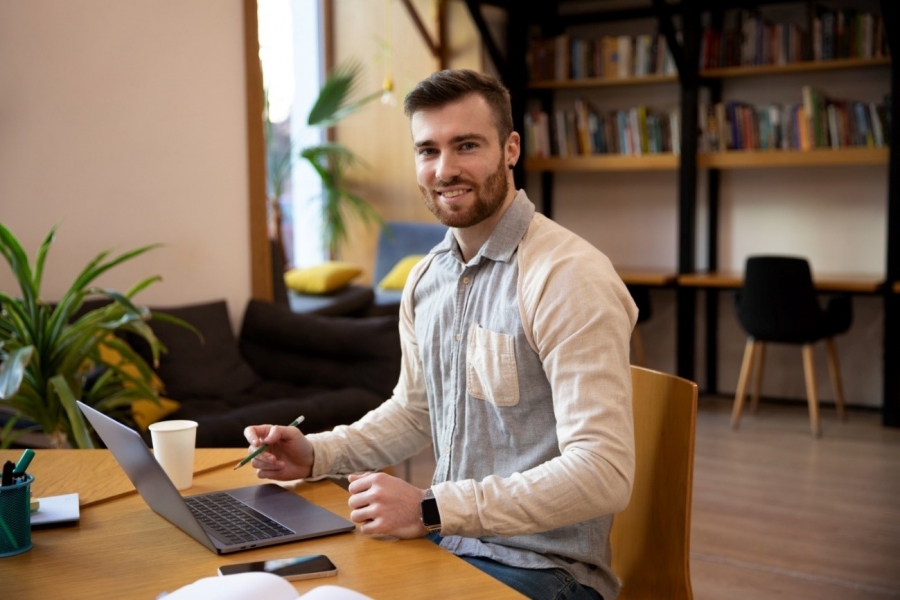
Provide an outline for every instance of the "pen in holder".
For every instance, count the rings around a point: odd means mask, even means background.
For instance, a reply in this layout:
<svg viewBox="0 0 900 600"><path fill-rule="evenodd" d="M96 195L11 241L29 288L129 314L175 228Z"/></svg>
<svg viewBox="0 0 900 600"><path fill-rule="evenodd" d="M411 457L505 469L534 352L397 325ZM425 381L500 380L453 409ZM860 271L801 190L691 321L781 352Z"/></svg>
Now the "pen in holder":
<svg viewBox="0 0 900 600"><path fill-rule="evenodd" d="M12 556L26 551L32 548L31 533L30 498L30 485L35 478L31 475L26 474L20 482L5 486L0 486L0 557Z"/></svg>

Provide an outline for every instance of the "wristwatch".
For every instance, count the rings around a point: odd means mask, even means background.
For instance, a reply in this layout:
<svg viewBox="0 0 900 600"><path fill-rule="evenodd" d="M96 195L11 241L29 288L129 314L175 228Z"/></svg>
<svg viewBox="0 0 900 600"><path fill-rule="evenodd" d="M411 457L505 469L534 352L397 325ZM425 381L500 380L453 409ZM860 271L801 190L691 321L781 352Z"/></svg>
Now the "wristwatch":
<svg viewBox="0 0 900 600"><path fill-rule="evenodd" d="M426 529L430 533L441 531L441 519L438 507L437 502L431 489L426 489L425 496L421 502L421 508L422 522Z"/></svg>

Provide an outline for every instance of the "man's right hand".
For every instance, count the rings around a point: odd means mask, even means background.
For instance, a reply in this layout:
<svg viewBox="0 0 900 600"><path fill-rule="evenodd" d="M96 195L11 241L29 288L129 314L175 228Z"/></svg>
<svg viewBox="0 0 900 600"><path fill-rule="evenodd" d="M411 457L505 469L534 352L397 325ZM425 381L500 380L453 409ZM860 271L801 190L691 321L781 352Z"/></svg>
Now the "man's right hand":
<svg viewBox="0 0 900 600"><path fill-rule="evenodd" d="M263 444L268 444L268 449L252 460L250 464L257 469L257 476L264 479L291 480L310 477L314 458L314 450L312 444L298 428L287 426L258 425L245 428L244 434L250 445L249 452L253 451Z"/></svg>

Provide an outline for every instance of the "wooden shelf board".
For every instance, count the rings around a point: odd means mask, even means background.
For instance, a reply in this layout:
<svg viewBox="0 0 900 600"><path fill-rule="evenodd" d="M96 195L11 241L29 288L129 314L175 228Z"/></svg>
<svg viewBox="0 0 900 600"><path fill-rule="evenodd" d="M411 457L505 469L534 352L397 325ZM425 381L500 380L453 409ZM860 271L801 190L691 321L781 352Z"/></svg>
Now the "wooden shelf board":
<svg viewBox="0 0 900 600"><path fill-rule="evenodd" d="M792 150L759 150L708 152L698 153L698 166L704 168L732 169L737 168L818 166L863 165L887 165L889 157L889 148L861 148L819 149L806 151Z"/></svg>
<svg viewBox="0 0 900 600"><path fill-rule="evenodd" d="M678 79L678 75L646 75L648 76L621 78L589 78L558 80L553 80L533 81L528 84L528 88L533 89L555 89L578 88L587 88L617 86L626 86L676 82Z"/></svg>
<svg viewBox="0 0 900 600"><path fill-rule="evenodd" d="M841 59L817 61L803 61L780 65L738 66L701 70L701 76L711 78L721 78L744 77L805 72L868 67L877 67L891 64L891 57L881 57L869 59Z"/></svg>
<svg viewBox="0 0 900 600"><path fill-rule="evenodd" d="M525 167L527 171L617 171L640 170L675 170L678 166L678 156L670 153L664 154L653 154L637 156L609 155L595 155L561 158L557 157L543 158L530 158L526 159Z"/></svg>
<svg viewBox="0 0 900 600"><path fill-rule="evenodd" d="M872 293L880 291L886 283L883 275L867 273L833 273L823 272L813 274L816 289L821 292ZM742 287L743 277L742 272L732 271L718 271L716 272L701 272L678 275L677 280L678 285L686 287L737 289Z"/></svg>

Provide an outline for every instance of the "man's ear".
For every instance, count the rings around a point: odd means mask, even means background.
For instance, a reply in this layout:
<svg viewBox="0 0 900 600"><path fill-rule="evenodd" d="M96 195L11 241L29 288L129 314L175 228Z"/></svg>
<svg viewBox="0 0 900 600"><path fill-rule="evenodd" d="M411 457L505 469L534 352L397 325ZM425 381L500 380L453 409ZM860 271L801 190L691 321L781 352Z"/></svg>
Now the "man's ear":
<svg viewBox="0 0 900 600"><path fill-rule="evenodd" d="M521 139L519 134L514 131L510 135L506 143L506 152L507 164L510 169L512 169L518 161L520 157L521 147Z"/></svg>

